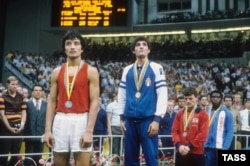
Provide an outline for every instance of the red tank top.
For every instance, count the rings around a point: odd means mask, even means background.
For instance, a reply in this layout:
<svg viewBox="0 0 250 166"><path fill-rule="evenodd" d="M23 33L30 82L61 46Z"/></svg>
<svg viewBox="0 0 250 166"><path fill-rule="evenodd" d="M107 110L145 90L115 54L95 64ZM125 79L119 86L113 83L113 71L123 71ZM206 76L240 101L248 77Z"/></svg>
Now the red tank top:
<svg viewBox="0 0 250 166"><path fill-rule="evenodd" d="M88 76L87 74L88 64L85 62L77 74L70 99L72 103L72 107L71 108L67 108L65 107L65 103L68 99L67 98L67 94L65 86L64 79L65 68L66 64L62 64L61 69L58 76L58 101L56 109L57 112L72 113L81 113L88 112L89 110L89 93ZM69 76L69 81L72 82L73 76Z"/></svg>

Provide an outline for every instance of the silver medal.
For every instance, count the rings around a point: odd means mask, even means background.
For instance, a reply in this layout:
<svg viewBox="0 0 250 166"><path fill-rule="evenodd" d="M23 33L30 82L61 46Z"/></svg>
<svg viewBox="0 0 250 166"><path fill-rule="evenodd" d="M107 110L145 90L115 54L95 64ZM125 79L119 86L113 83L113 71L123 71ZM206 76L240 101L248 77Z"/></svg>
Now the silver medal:
<svg viewBox="0 0 250 166"><path fill-rule="evenodd" d="M71 108L72 106L72 102L69 100L68 99L65 103L65 107L67 108Z"/></svg>

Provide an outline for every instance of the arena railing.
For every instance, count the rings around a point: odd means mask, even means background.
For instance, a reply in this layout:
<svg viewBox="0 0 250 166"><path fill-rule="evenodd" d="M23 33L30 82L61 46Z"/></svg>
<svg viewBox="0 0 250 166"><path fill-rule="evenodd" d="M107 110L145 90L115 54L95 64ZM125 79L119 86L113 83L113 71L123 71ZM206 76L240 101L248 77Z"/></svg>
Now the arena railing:
<svg viewBox="0 0 250 166"><path fill-rule="evenodd" d="M91 157L91 162L94 163L104 164L105 163L109 165L110 164L116 162L119 166L123 164L124 154L124 137L121 135L94 135L93 141L95 142L99 140L100 140L99 144L99 148L94 148ZM16 154L0 154L0 157L9 156L7 157L15 156L19 156L19 165L17 164L19 166L23 166L21 165L20 165L20 161L27 159L28 159L32 160L32 156L36 155L40 155L42 156L41 160L41 164L43 163L45 166L48 162L53 163L53 155L52 151L47 148L47 152L46 150L41 153L33 153L25 154L24 147L24 145L25 139L36 138L41 139L42 141L42 136L0 136L0 145L1 143L1 139L22 139L22 143L20 153ZM175 153L175 147L159 147L159 152L158 157L159 165L164 166L174 165ZM240 150L249 149L249 147L250 135L236 134L235 133L233 141L234 149L236 149ZM120 154L113 154L112 150L113 144L113 139L116 138L120 138L121 142L120 143ZM140 156L138 156L140 160L141 166L145 165L145 161L141 148L140 152ZM163 152L166 150L173 150L173 156L168 156ZM73 166L74 164L73 157L72 153L70 159L70 164ZM171 137L171 135L159 135L159 138L166 137ZM243 147L239 144L244 144L245 146ZM27 158L27 156L31 156L31 158ZM246 142L242 142L243 139Z"/></svg>

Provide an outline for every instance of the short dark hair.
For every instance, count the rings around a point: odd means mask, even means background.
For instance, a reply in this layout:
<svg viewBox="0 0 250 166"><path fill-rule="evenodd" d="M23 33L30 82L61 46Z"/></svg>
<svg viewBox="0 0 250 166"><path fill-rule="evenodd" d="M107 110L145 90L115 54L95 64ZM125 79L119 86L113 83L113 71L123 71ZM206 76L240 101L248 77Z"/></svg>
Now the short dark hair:
<svg viewBox="0 0 250 166"><path fill-rule="evenodd" d="M221 100L223 97L223 96L222 92L218 90L215 90L210 93L210 98L212 98L212 96L215 92L216 93L220 94Z"/></svg>
<svg viewBox="0 0 250 166"><path fill-rule="evenodd" d="M65 42L66 40L79 39L83 50L85 46L85 42L80 32L75 29L69 29L65 34L62 41L62 47L64 51L65 49Z"/></svg>
<svg viewBox="0 0 250 166"><path fill-rule="evenodd" d="M34 84L32 87L32 91L34 91L35 87L41 87L42 91L44 91L44 89L42 85L38 84Z"/></svg>
<svg viewBox="0 0 250 166"><path fill-rule="evenodd" d="M177 98L177 102L181 99L185 99L183 95L179 95Z"/></svg>
<svg viewBox="0 0 250 166"><path fill-rule="evenodd" d="M230 98L233 102L233 96L229 94L226 94L224 97L224 102L226 98Z"/></svg>
<svg viewBox="0 0 250 166"><path fill-rule="evenodd" d="M131 44L131 51L134 51L135 46L138 41L145 41L147 44L150 51L151 49L151 44L147 38L142 36L139 36L135 38Z"/></svg>
<svg viewBox="0 0 250 166"><path fill-rule="evenodd" d="M188 87L184 89L183 92L184 97L185 96L189 96L193 95L197 97L197 93L198 94L195 88L193 87Z"/></svg>
<svg viewBox="0 0 250 166"><path fill-rule="evenodd" d="M208 96L204 94L202 95L200 95L199 100L200 100L204 97L206 97L207 99Z"/></svg>

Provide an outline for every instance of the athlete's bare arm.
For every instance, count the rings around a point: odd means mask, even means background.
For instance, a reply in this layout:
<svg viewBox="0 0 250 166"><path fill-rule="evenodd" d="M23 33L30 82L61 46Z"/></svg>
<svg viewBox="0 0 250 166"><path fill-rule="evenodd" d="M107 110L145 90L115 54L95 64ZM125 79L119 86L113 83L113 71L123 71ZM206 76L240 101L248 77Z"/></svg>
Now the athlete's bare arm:
<svg viewBox="0 0 250 166"><path fill-rule="evenodd" d="M58 92L57 91L57 81L59 72L61 67L57 67L59 68L54 69L51 75L50 89L50 93L48 97L48 102L46 114L45 134L45 136L44 140L49 147L53 147L54 145L54 138L51 131L52 127L52 122L54 118L55 114L55 110L56 106Z"/></svg>
<svg viewBox="0 0 250 166"><path fill-rule="evenodd" d="M99 108L99 98L100 94L99 81L99 76L98 72L96 68L89 65L88 68L88 73L89 89L90 105L88 118L88 122L87 126L86 131L83 136L80 143L81 145L82 146L87 147L91 146L91 145L93 141L93 132L95 123Z"/></svg>

